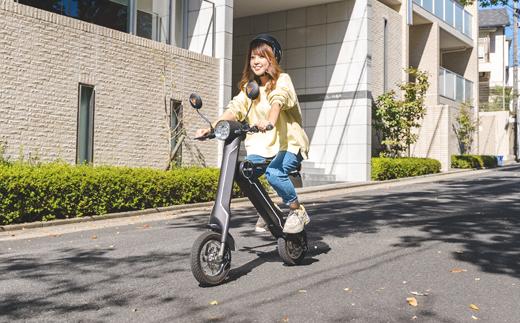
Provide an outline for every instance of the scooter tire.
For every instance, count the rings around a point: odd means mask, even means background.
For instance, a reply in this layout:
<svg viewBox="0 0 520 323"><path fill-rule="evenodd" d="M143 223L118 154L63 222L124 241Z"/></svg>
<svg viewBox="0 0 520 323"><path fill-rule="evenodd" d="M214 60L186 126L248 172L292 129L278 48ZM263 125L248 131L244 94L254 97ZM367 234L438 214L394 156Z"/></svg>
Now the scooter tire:
<svg viewBox="0 0 520 323"><path fill-rule="evenodd" d="M213 231L207 231L198 237L193 244L191 252L191 270L194 277L199 282L201 286L213 286L218 285L226 279L231 267L231 251L229 245L226 243L225 247L224 258L221 263L206 264L207 266L206 271L204 264L204 257L208 258L208 252L212 252L212 257L214 257L214 253L220 251L221 238L221 234ZM208 274L207 270L212 270L210 269L216 265L220 268L214 273Z"/></svg>
<svg viewBox="0 0 520 323"><path fill-rule="evenodd" d="M307 248L306 247L306 235L305 231L300 232L302 233L287 235L285 238L283 237L278 238L277 242L278 248L278 252L283 261L286 265L291 266L298 265L302 263L306 255Z"/></svg>

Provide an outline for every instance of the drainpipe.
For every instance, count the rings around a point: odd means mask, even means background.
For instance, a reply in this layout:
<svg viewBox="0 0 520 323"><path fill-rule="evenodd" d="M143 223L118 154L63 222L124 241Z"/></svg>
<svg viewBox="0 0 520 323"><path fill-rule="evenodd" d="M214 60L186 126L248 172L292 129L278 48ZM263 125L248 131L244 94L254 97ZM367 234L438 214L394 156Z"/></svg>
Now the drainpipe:
<svg viewBox="0 0 520 323"><path fill-rule="evenodd" d="M519 124L518 101L518 47L518 29L517 20L518 22L517 2L513 1L514 10L513 15L513 83L513 109L515 117L514 136L514 146L515 160L518 162L520 158L519 147L519 137L518 139L519 131L518 132Z"/></svg>

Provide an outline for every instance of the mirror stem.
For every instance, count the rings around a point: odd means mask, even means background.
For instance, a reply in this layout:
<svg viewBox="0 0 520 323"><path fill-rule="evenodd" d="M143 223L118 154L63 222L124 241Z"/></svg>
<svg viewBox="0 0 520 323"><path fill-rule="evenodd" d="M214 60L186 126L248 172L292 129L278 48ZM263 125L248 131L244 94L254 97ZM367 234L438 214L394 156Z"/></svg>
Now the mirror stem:
<svg viewBox="0 0 520 323"><path fill-rule="evenodd" d="M211 122L202 114L201 114L199 110L196 110L199 115L209 124L211 131L212 133L214 129Z"/></svg>

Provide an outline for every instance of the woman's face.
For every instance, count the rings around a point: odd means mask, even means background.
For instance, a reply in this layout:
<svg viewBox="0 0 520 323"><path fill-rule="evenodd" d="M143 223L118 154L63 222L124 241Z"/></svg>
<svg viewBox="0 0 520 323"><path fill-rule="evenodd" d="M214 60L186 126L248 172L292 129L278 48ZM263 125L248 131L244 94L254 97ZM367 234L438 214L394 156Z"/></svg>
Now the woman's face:
<svg viewBox="0 0 520 323"><path fill-rule="evenodd" d="M257 76L261 76L265 74L270 64L269 60L267 58L254 53L251 53L250 61L250 65L251 69L255 74Z"/></svg>

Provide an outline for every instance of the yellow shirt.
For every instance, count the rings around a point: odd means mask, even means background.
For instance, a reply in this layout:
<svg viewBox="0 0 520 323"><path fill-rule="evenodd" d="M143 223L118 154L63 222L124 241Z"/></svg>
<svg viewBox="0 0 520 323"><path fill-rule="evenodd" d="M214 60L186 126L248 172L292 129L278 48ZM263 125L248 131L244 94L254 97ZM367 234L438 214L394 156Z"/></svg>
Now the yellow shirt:
<svg viewBox="0 0 520 323"><path fill-rule="evenodd" d="M299 151L304 159L308 159L309 141L302 125L302 116L301 111L295 90L289 75L285 73L281 73L277 81L275 89L267 95L264 86L260 87L260 98L254 101L246 121L252 126L260 120L267 120L272 104L279 103L281 107L281 111L273 130L262 133L258 133L248 134L245 140L245 146L248 155L253 154L259 155L263 157L273 157L280 151L288 151L298 155ZM251 102L243 90L240 93L231 100L227 107L234 115L238 121L243 121Z"/></svg>

